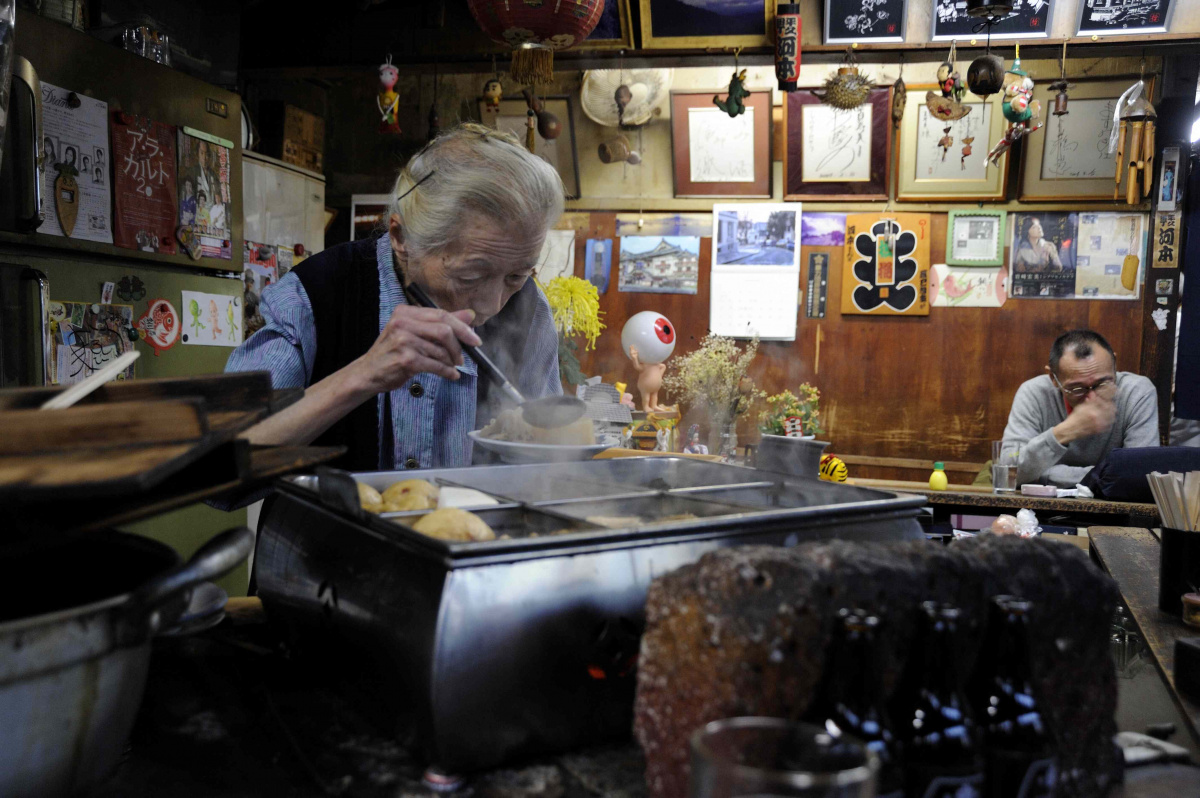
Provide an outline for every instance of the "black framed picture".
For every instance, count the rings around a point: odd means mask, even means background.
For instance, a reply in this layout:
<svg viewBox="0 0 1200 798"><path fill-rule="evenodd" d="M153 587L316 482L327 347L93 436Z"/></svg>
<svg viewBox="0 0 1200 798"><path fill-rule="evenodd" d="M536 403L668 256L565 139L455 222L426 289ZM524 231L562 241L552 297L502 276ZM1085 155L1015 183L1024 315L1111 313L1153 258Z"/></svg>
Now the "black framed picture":
<svg viewBox="0 0 1200 798"><path fill-rule="evenodd" d="M824 24L823 43L882 42L904 42L906 0L824 0Z"/></svg>
<svg viewBox="0 0 1200 798"><path fill-rule="evenodd" d="M1170 0L1081 0L1077 35L1110 35L1160 33L1168 31L1174 3Z"/></svg>
<svg viewBox="0 0 1200 798"><path fill-rule="evenodd" d="M1015 0L1013 12L993 26L991 35L993 39L1034 38L1048 38L1052 0ZM981 20L967 15L967 0L935 0L932 18L932 40L967 39L984 36L985 32L978 30Z"/></svg>

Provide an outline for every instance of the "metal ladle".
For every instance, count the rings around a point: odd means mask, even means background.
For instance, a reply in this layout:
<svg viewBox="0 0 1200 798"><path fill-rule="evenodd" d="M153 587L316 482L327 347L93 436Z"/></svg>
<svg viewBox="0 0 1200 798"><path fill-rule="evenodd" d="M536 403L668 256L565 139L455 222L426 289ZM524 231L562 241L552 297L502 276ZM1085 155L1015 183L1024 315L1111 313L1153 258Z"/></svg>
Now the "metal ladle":
<svg viewBox="0 0 1200 798"><path fill-rule="evenodd" d="M528 401L511 381L480 348L462 343L462 348L478 365L480 370L500 388L521 410L524 420L532 426L547 429L552 429L568 425L583 417L586 411L586 405L581 399L565 396L549 396ZM415 283L411 283L404 288L407 296L420 306L437 309L437 304Z"/></svg>

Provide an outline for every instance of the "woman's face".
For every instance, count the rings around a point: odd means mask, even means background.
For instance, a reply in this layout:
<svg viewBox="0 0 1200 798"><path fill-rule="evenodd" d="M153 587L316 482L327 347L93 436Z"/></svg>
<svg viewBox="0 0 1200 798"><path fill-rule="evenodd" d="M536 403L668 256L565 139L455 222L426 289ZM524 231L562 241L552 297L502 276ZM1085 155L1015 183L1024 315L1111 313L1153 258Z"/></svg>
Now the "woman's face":
<svg viewBox="0 0 1200 798"><path fill-rule="evenodd" d="M392 216L390 227L392 246L409 279L416 279L440 308L453 311L470 309L477 313L473 325L478 327L499 313L509 299L521 289L532 274L541 252L544 234L534 240L521 236L480 214L469 213L464 220L462 240L448 251L417 260L408 258L402 240L402 232L398 216Z"/></svg>
<svg viewBox="0 0 1200 798"><path fill-rule="evenodd" d="M1032 243L1036 243L1043 238L1044 233L1039 221L1035 219L1031 224L1026 238Z"/></svg>

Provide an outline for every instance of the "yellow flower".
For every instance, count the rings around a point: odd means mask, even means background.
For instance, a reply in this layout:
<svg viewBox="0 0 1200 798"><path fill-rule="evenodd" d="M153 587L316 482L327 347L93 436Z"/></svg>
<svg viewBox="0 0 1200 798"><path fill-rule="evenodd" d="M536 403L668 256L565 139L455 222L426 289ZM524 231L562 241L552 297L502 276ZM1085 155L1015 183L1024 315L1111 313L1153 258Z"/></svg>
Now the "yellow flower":
<svg viewBox="0 0 1200 798"><path fill-rule="evenodd" d="M578 334L584 335L586 342L586 349L593 349L601 332L606 326L599 318L604 314L600 311L597 288L588 281L573 277L555 277L546 285L538 284L545 294L551 309L555 325L561 337L565 338Z"/></svg>

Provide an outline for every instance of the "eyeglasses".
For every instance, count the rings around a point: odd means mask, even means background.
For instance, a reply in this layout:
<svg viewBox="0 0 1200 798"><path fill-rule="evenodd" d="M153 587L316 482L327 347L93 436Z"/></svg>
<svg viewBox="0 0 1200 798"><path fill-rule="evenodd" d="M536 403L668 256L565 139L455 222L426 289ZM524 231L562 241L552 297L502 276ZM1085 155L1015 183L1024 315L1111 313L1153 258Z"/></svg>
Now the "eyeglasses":
<svg viewBox="0 0 1200 798"><path fill-rule="evenodd" d="M1058 379L1056 375L1051 373L1052 378L1058 388L1067 396L1073 399L1081 399L1086 397L1089 393L1094 391L1098 393L1115 385L1115 379L1111 377L1102 378L1096 382L1089 386L1082 386L1070 388L1065 388Z"/></svg>

